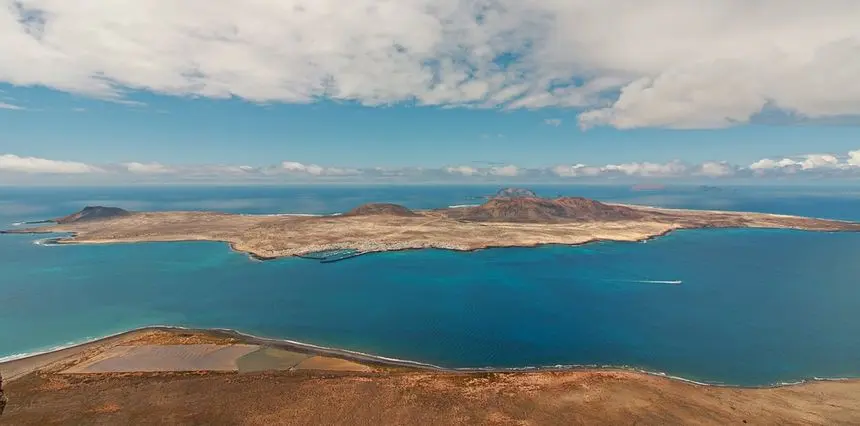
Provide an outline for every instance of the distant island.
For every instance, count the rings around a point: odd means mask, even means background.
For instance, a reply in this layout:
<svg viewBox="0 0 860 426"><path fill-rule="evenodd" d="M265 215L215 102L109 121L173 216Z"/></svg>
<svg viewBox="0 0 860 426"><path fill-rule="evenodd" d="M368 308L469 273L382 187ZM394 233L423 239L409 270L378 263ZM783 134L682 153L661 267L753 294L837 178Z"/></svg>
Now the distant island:
<svg viewBox="0 0 860 426"><path fill-rule="evenodd" d="M398 250L432 248L466 251L495 247L526 247L547 244L577 245L595 241L642 241L681 229L714 228L775 228L817 231L860 231L860 223L760 213L671 209L606 203L580 197L542 198L527 190L507 188L478 206L413 211L397 204L366 204L340 215L328 216L265 216L193 211L161 212L131 212L116 207L88 206L79 212L53 220L53 225L2 231L8 233L71 233L69 237L55 239L58 244L126 243L152 241L220 241L228 243L233 249L263 259L347 250L349 255Z"/></svg>
<svg viewBox="0 0 860 426"><path fill-rule="evenodd" d="M723 192L725 189L721 187L715 186L705 185L701 185L700 187L699 185L699 190L706 192Z"/></svg>

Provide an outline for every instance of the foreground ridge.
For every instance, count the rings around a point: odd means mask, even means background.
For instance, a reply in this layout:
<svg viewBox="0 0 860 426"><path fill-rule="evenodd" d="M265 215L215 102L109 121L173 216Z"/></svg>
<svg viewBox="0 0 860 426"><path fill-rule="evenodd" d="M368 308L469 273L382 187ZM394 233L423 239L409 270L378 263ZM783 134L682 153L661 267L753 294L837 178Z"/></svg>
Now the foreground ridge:
<svg viewBox="0 0 860 426"><path fill-rule="evenodd" d="M715 387L631 370L582 368L523 372L455 371L277 340L258 338L226 330L201 330L151 326L46 354L0 363L0 372L12 379L4 384L10 400L2 419L10 424L283 424L285 420L298 424L335 424L347 419L353 424L514 424L527 421L537 424L671 424L696 423L850 424L860 416L860 403L856 397L860 387L859 380L817 381L785 386L758 388Z"/></svg>

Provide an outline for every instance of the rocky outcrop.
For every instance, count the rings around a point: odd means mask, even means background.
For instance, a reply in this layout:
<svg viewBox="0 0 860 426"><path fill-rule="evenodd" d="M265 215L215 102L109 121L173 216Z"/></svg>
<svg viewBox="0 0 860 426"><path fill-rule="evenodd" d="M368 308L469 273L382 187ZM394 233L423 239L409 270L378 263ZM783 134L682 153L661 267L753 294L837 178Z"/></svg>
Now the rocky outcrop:
<svg viewBox="0 0 860 426"><path fill-rule="evenodd" d="M55 222L59 224L65 224L106 219L130 215L130 212L120 208L99 206L88 206L76 213L56 219Z"/></svg>
<svg viewBox="0 0 860 426"><path fill-rule="evenodd" d="M344 214L343 216L357 216L378 215L399 216L410 217L418 215L409 209L401 205L386 203L371 203L369 204L365 204L355 208Z"/></svg>
<svg viewBox="0 0 860 426"><path fill-rule="evenodd" d="M482 205L476 207L446 210L446 214L450 217L461 220L482 222L557 223L561 222L592 221L634 220L641 219L649 213L623 206L610 205L582 197L566 197L551 199L532 197L517 197L513 198L493 198Z"/></svg>

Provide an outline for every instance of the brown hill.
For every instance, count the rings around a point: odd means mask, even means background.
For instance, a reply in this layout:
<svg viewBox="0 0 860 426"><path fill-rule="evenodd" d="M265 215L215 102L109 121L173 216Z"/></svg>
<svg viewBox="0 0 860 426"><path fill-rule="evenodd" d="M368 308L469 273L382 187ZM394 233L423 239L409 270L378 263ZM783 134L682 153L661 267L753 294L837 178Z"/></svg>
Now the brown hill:
<svg viewBox="0 0 860 426"><path fill-rule="evenodd" d="M130 215L130 212L120 208L99 206L86 206L84 209L76 213L56 219L55 222L60 224L64 224L87 221L99 220Z"/></svg>
<svg viewBox="0 0 860 426"><path fill-rule="evenodd" d="M355 208L344 214L346 216L382 215L397 216L419 216L415 213L406 207L400 205L387 203L368 203Z"/></svg>
<svg viewBox="0 0 860 426"><path fill-rule="evenodd" d="M520 197L518 198L498 198L492 199L480 206L468 208L452 209L447 210L446 214L452 218L471 221L508 222L535 223L550 223L580 221L591 221L632 220L641 219L648 214L628 207L609 205L590 199L579 197L566 197L551 199L532 197Z"/></svg>

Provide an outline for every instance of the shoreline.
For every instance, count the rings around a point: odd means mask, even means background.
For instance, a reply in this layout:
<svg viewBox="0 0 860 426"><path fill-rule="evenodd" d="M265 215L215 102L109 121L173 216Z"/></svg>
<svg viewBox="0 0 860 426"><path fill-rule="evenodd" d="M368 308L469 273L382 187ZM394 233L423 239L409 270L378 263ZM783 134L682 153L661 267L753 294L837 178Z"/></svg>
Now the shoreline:
<svg viewBox="0 0 860 426"><path fill-rule="evenodd" d="M610 243L628 244L645 243L679 232L687 231L748 230L802 232L827 233L846 233L855 231L838 230L830 231L819 231L797 228L709 227L695 228L691 227L670 229L635 240L621 240L602 238L596 238L574 243L558 243L554 242L516 245L489 245L473 248L461 248L441 246L403 247L382 248L377 250L365 251L351 247L343 247L339 245L282 256L270 256L260 255L251 251L236 248L237 243L226 240L206 239L150 240L146 239L125 241L78 241L74 239L78 236L77 232L44 231L38 232L8 232L0 231L0 234L25 235L66 234L62 237L35 239L34 244L47 247L64 246L108 245L158 243L188 243L201 242L225 244L231 252L244 255L254 261L269 261L292 258L310 260L314 260L304 255L318 251L333 250L355 250L360 253L344 260L371 254L431 250L438 250L466 254L486 250L517 249L527 249L553 246L573 248L595 244ZM335 262L320 262L324 263L337 263Z"/></svg>
<svg viewBox="0 0 860 426"><path fill-rule="evenodd" d="M338 357L345 360L379 366L408 368L426 372L472 374L495 374L574 372L618 372L657 377L698 386L734 389L773 389L798 386L826 382L860 382L860 374L856 377L814 377L788 382L780 382L762 385L744 385L703 382L659 371L655 371L624 365L587 365L573 364L546 366L503 367L463 367L457 368L437 366L433 364L319 345L287 339L263 337L228 328L208 328L162 325L149 325L135 328L63 346L55 346L42 351L10 355L0 358L0 368L22 364L26 365L16 374L4 375L4 381L10 382L28 375L50 364L72 357L85 351L131 335L153 331L184 332L214 334L239 339L245 343L263 345L281 349L317 355ZM48 359L41 363L39 359ZM33 364L29 369L26 364Z"/></svg>
<svg viewBox="0 0 860 426"><path fill-rule="evenodd" d="M351 247L342 247L338 243L331 247L315 248L311 250L280 256L268 256L257 254L252 251L236 248L237 243L231 241L205 238L201 239L154 240L145 239L123 241L77 241L78 232L72 231L29 231L25 232L11 231L0 231L0 234L23 235L64 234L66 236L38 239L34 240L34 244L42 246L106 245L119 244L168 243L210 242L226 244L230 251L248 256L251 260L260 261L267 261L291 258L308 259L305 255L311 253L328 250L355 250L360 253L349 258L378 253L399 252L427 250L440 250L458 253L471 253L484 250L507 249L534 248L549 246L574 247L603 243L641 243L657 239L678 231L718 229L726 230L737 229L775 229L773 228L757 228L739 227L735 228L682 228L670 229L635 240L621 240L602 238L596 238L574 243L558 243L554 242L516 245L488 245L471 248L460 248L448 246L399 247L383 248L367 251ZM798 228L782 228L782 230L816 232Z"/></svg>
<svg viewBox="0 0 860 426"><path fill-rule="evenodd" d="M266 256L257 254L251 251L243 250L236 247L236 243L227 240L207 239L152 240L114 241L76 241L77 233L73 232L44 231L40 232L8 232L0 231L0 233L22 235L67 234L63 237L35 239L33 243L40 246L73 246L127 244L162 243L182 243L205 242L226 244L229 250L238 254L243 254L255 261L266 261L293 258L314 260L305 255L316 251L333 250L359 250L351 247L333 247L281 256ZM525 245L490 245L474 248L457 248L440 246L383 248L378 250L368 251L361 251L357 254L343 260L364 255L380 253L431 250L439 250L457 253L470 253L485 250L536 248L549 246L574 247L604 243L641 243L660 238L677 231L704 229L750 229L752 228L681 228L669 230L636 240L592 239L576 243L540 243ZM807 231L802 229L784 229L792 231ZM324 263L336 263L334 262L320 262Z"/></svg>
<svg viewBox="0 0 860 426"><path fill-rule="evenodd" d="M53 226L0 230L4 234L54 234L54 238L43 240L47 245L209 241L227 243L232 251L244 253L255 260L269 260L290 257L300 257L316 252L347 249L363 254L433 248L461 252L510 247L525 248L547 245L579 246L599 242L637 242L648 241L683 229L736 228L787 229L823 232L859 232L860 223L767 213L673 209L617 204L603 204L593 200L575 199L571 205L566 199L550 200L529 200L522 202L504 201L471 207L411 211L401 206L367 204L370 213L322 215L288 213L257 215L199 211L124 212L120 215L64 221ZM478 209L475 217L463 216L462 209ZM88 207L72 216L87 214L97 207ZM394 214L384 208L394 208Z"/></svg>
<svg viewBox="0 0 860 426"><path fill-rule="evenodd" d="M241 242L215 238L190 238L162 239L156 238L88 240L76 240L80 235L80 231L46 230L37 228L14 230L0 230L0 234L17 235L34 235L57 234L57 237L37 239L34 244L45 246L100 245L123 244L209 242L226 244L230 251L243 254L255 261L266 261L290 258L305 258L305 254L330 250L354 250L360 253L357 257L368 254L428 250L441 250L459 253L470 253L483 250L525 248L536 248L546 246L578 247L591 244L610 243L640 243L652 241L679 231L712 230L777 230L799 232L834 233L849 233L858 231L845 229L837 229L824 231L799 227L788 227L724 226L717 227L705 226L679 226L644 235L636 239L593 238L570 243L546 242L511 244L487 244L475 247L430 243L410 245L411 241L394 243L371 243L375 246L371 249L363 249L360 242L353 246L349 243L336 243L310 246L303 249L294 250L294 253L274 256L259 254L250 249L242 249L237 247Z"/></svg>

